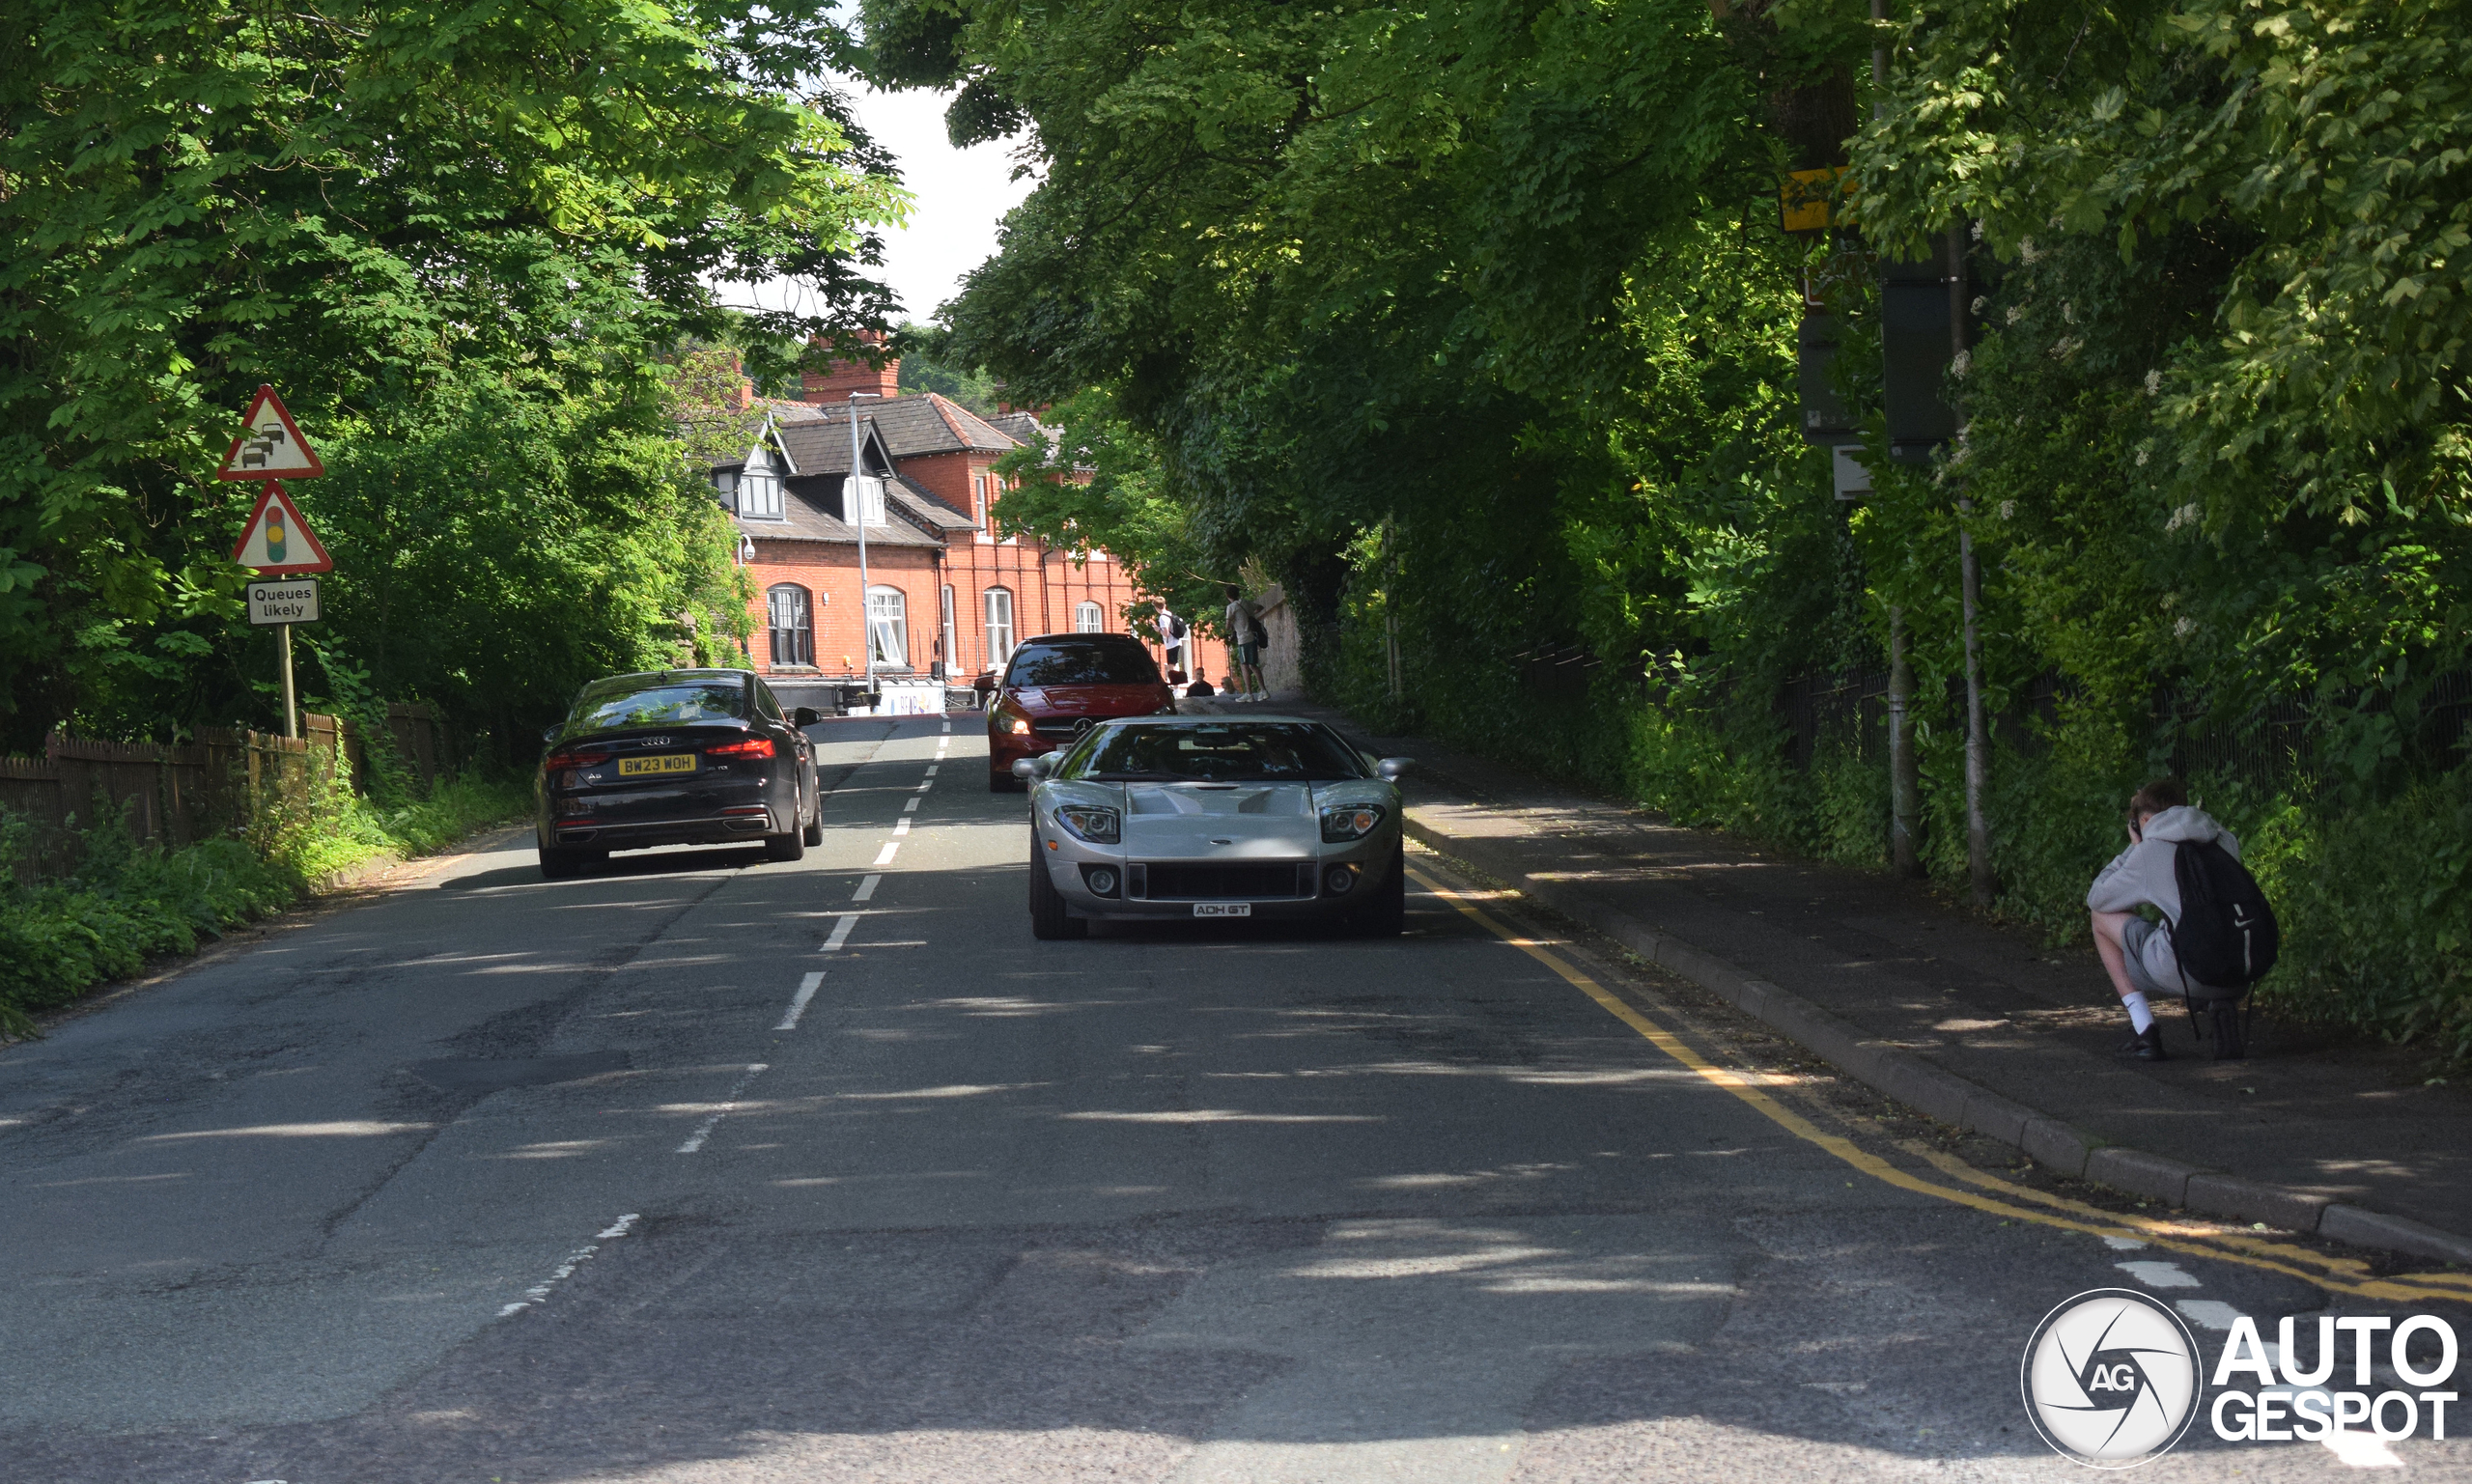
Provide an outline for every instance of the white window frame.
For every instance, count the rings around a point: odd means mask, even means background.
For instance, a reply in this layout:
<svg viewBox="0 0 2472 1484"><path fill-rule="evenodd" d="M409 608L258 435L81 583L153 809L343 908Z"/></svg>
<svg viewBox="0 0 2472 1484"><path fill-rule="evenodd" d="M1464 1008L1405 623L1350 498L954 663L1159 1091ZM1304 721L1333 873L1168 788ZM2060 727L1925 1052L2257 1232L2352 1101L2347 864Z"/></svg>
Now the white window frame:
<svg viewBox="0 0 2472 1484"><path fill-rule="evenodd" d="M768 450L761 442L749 451L744 466L736 481L736 512L741 518L772 521L786 521L786 513L782 478Z"/></svg>
<svg viewBox="0 0 2472 1484"><path fill-rule="evenodd" d="M1074 616L1074 632L1099 632L1105 630L1105 609L1095 602L1085 600L1076 604Z"/></svg>
<svg viewBox="0 0 2472 1484"><path fill-rule="evenodd" d="M974 537L978 544L993 544L992 501L989 497L989 488L993 481L991 474L981 471L971 475L972 500L972 513L979 525Z"/></svg>
<svg viewBox="0 0 2472 1484"><path fill-rule="evenodd" d="M867 615L868 639L876 665L907 668L909 664L907 640L906 593L898 587L876 585L868 589Z"/></svg>
<svg viewBox="0 0 2472 1484"><path fill-rule="evenodd" d="M1014 593L1008 588L997 584L986 589L983 596L984 630L989 665L999 672L1008 661L1014 646Z"/></svg>
<svg viewBox="0 0 2472 1484"><path fill-rule="evenodd" d="M862 475L845 479L844 507L854 524L862 523L871 529L887 525L885 481L883 475Z"/></svg>
<svg viewBox="0 0 2472 1484"><path fill-rule="evenodd" d="M954 585L945 582L941 585L940 608L942 657L947 679L960 672L960 658L957 649L957 637Z"/></svg>

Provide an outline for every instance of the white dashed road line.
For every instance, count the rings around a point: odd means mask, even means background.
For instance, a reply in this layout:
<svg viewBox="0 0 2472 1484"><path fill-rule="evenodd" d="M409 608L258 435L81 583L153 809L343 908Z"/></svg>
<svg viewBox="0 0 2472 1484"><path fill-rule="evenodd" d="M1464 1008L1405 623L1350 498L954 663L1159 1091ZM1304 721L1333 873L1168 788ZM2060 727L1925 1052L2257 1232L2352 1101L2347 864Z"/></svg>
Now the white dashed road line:
<svg viewBox="0 0 2472 1484"><path fill-rule="evenodd" d="M2194 1288L2202 1286L2196 1277L2171 1262L2148 1260L2118 1263L2116 1267L2149 1287L2160 1289Z"/></svg>
<svg viewBox="0 0 2472 1484"><path fill-rule="evenodd" d="M830 935L819 951L835 952L843 947L858 918L857 914L840 914Z"/></svg>
<svg viewBox="0 0 2472 1484"><path fill-rule="evenodd" d="M871 874L863 878L851 899L855 902L870 901L882 880L881 875Z"/></svg>
<svg viewBox="0 0 2472 1484"><path fill-rule="evenodd" d="M918 807L921 800L914 797L911 799L906 801L903 807L905 813L914 812Z"/></svg>
<svg viewBox="0 0 2472 1484"><path fill-rule="evenodd" d="M775 1031L789 1031L795 1029L801 1017L825 978L823 971L815 971L805 974L783 1018L775 1027Z"/></svg>
<svg viewBox="0 0 2472 1484"><path fill-rule="evenodd" d="M767 1064L749 1064L720 1104L711 1111L690 1135L675 1152L680 1155L691 1155L700 1151L718 1123L730 1112L735 1110L737 1100L755 1077L767 1070Z"/></svg>
<svg viewBox="0 0 2472 1484"><path fill-rule="evenodd" d="M885 844L872 864L880 867L891 864L899 848L897 840Z"/></svg>
<svg viewBox="0 0 2472 1484"><path fill-rule="evenodd" d="M498 1318L505 1318L543 1302L557 1284L572 1274L579 1265L594 1256L602 1242L623 1238L640 1218L638 1214L631 1213L622 1216L608 1227L598 1233L595 1241L574 1251L542 1282L526 1290L523 1300L506 1303L498 1312Z"/></svg>
<svg viewBox="0 0 2472 1484"><path fill-rule="evenodd" d="M897 822L893 831L895 837L907 835L910 831L911 821L906 815Z"/></svg>

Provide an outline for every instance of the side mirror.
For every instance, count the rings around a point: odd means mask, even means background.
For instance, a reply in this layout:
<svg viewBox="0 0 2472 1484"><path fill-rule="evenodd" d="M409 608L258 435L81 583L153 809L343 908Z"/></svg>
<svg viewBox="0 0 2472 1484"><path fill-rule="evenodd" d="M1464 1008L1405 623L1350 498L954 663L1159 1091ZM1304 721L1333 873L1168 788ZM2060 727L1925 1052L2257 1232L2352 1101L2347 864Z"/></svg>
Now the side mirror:
<svg viewBox="0 0 2472 1484"><path fill-rule="evenodd" d="M819 712L812 708L802 706L795 709L792 714L793 725L803 727L815 724L823 719Z"/></svg>
<svg viewBox="0 0 2472 1484"><path fill-rule="evenodd" d="M1375 767L1376 776L1384 781L1395 783L1416 762L1412 757L1390 757L1379 760Z"/></svg>
<svg viewBox="0 0 2472 1484"><path fill-rule="evenodd" d="M1011 766L1011 772L1014 777L1025 781L1033 781L1042 775L1044 770L1039 765L1045 761L1044 757L1016 759Z"/></svg>

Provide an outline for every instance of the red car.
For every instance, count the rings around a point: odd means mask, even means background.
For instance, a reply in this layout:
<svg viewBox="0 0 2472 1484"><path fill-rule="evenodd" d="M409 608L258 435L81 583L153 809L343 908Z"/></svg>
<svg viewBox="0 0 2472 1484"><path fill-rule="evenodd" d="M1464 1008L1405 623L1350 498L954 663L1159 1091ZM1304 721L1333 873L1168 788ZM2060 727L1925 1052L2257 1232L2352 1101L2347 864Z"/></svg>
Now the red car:
<svg viewBox="0 0 2472 1484"><path fill-rule="evenodd" d="M1100 722L1120 717L1175 713L1175 697L1146 647L1130 635L1082 632L1047 635L1027 639L1015 649L988 708L990 792L1021 792L1029 786L1011 773L1014 761L1068 746Z"/></svg>

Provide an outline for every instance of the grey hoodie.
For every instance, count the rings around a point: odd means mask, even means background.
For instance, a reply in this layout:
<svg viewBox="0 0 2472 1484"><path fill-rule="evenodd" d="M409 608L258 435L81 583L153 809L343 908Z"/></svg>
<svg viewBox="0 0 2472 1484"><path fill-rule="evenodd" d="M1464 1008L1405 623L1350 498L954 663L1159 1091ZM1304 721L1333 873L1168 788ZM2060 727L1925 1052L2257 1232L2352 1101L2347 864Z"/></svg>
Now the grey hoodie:
<svg viewBox="0 0 2472 1484"><path fill-rule="evenodd" d="M2087 896L2087 907L2093 911L2130 911L2147 903L2155 906L2175 927L2182 910L2176 878L2177 844L2183 842L2218 842L2237 860L2241 850L2235 837L2200 809L2183 805L2159 812L2148 822L2141 840L2120 853L2097 876Z"/></svg>

